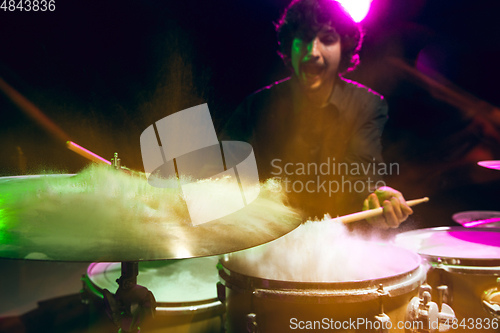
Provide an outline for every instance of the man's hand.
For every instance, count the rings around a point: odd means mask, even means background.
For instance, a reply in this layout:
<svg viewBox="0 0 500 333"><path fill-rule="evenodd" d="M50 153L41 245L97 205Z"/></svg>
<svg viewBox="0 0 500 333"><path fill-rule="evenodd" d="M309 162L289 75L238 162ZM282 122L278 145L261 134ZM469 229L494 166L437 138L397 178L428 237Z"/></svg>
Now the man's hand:
<svg viewBox="0 0 500 333"><path fill-rule="evenodd" d="M400 192L390 187L385 186L376 190L375 192L370 194L364 201L363 206L363 210L373 209L381 207L382 202L384 212L383 215L374 218L366 219L370 224L378 228L384 229L393 228L397 228L402 222L406 220L409 215L413 213L412 209L406 204L406 201Z"/></svg>

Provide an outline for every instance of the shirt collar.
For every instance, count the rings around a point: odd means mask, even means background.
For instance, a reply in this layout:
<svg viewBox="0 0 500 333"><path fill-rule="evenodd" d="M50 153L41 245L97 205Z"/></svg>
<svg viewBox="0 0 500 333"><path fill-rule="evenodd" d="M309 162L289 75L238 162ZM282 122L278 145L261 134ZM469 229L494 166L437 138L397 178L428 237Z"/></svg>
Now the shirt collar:
<svg viewBox="0 0 500 333"><path fill-rule="evenodd" d="M331 108L332 106L340 112L343 109L345 98L346 81L341 77L339 75L334 86L327 105L323 108ZM294 104L297 110L304 108L311 107L306 98L295 75L292 75L290 80L292 88L292 96Z"/></svg>

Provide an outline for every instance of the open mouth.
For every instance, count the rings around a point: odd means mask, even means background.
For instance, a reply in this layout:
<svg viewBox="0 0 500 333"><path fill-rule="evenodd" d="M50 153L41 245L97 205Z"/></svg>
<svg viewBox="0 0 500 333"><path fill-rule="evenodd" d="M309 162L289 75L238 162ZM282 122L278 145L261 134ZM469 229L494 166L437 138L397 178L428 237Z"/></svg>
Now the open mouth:
<svg viewBox="0 0 500 333"><path fill-rule="evenodd" d="M323 66L316 65L312 64L309 65L307 64L303 65L302 66L302 72L305 77L306 78L310 79L311 78L315 78L320 75L323 71Z"/></svg>

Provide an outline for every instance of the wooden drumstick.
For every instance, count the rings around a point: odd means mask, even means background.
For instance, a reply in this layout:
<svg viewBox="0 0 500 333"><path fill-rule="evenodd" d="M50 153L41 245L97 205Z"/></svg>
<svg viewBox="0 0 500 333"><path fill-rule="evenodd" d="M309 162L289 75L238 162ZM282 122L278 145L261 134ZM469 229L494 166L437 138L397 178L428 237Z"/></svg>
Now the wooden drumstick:
<svg viewBox="0 0 500 333"><path fill-rule="evenodd" d="M341 220L345 224L346 224L374 217L379 216L383 214L383 206L378 208L372 209L343 216L336 218ZM411 207L419 204L429 201L429 197L424 197L424 198L406 201L406 204Z"/></svg>
<svg viewBox="0 0 500 333"><path fill-rule="evenodd" d="M67 148L88 159L95 162L100 163L104 163L110 165L111 165L111 162L92 152L86 149L71 141L67 141Z"/></svg>

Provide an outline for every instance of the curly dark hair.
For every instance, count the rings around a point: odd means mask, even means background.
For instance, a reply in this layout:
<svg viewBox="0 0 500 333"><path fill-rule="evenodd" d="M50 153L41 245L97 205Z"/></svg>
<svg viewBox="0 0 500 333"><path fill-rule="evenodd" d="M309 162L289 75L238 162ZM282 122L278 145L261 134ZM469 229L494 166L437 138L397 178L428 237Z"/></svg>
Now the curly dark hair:
<svg viewBox="0 0 500 333"><path fill-rule="evenodd" d="M276 26L279 48L278 52L287 66L290 66L291 49L292 43L294 38L298 37L305 40L312 40L317 33L323 26L333 27L340 37L341 43L341 61L339 67L339 73L342 74L353 70L359 63L359 58L358 53L361 48L363 34L359 24L357 24L337 1L331 0L293 0L284 12Z"/></svg>

